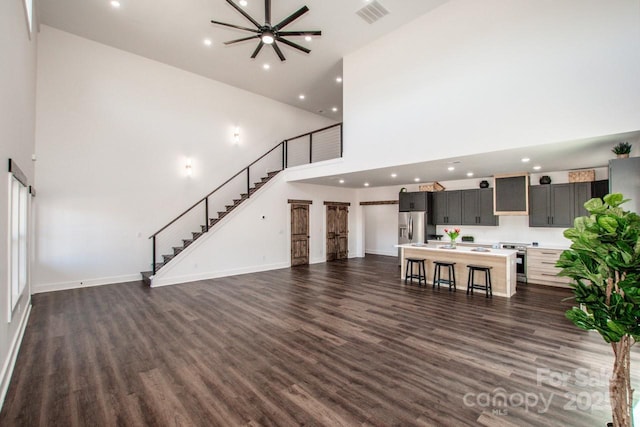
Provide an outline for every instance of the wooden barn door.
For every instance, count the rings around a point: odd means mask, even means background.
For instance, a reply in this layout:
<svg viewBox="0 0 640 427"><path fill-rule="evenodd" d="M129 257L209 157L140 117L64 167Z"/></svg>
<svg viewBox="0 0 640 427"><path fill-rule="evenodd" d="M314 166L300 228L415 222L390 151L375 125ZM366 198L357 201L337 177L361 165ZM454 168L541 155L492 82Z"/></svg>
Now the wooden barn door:
<svg viewBox="0 0 640 427"><path fill-rule="evenodd" d="M349 203L333 202L325 202L326 208L326 260L331 261L339 259L346 259L348 256L348 211Z"/></svg>
<svg viewBox="0 0 640 427"><path fill-rule="evenodd" d="M310 201L290 201L291 205L291 266L304 265L309 264L309 207Z"/></svg>

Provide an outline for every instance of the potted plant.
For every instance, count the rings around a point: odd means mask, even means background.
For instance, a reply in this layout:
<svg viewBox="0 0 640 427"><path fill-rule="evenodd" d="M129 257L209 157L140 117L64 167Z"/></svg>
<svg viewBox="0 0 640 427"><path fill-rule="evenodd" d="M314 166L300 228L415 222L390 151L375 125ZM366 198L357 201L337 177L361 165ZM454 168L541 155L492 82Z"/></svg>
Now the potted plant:
<svg viewBox="0 0 640 427"><path fill-rule="evenodd" d="M591 199L584 206L591 216L575 218L574 227L565 230L564 236L573 242L570 249L563 252L556 265L562 269L559 275L572 278L575 282L572 286L576 301L580 306L567 311L566 316L578 327L585 330L596 330L613 349L614 356L613 371L609 388L614 427L633 427L633 393L630 380L630 349L640 338L640 216L633 212L625 211L619 206L625 202L622 194L614 193L605 196L603 201L597 198Z"/></svg>
<svg viewBox="0 0 640 427"><path fill-rule="evenodd" d="M628 158L632 147L632 145L627 142L619 142L612 150L612 152L616 154L618 158Z"/></svg>
<svg viewBox="0 0 640 427"><path fill-rule="evenodd" d="M456 240L460 233L460 228L455 228L450 230L446 228L445 227L444 231L449 237L451 241L450 242L450 248L454 249L458 246Z"/></svg>

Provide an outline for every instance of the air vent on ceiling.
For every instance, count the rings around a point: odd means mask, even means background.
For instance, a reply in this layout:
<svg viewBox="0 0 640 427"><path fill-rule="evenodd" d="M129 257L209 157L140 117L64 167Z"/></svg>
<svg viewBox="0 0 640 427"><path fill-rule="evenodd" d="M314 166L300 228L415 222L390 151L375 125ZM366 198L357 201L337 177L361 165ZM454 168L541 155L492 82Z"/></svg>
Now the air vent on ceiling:
<svg viewBox="0 0 640 427"><path fill-rule="evenodd" d="M373 0L368 4L355 13L368 23L372 24L380 19L385 16L389 14L389 11L377 1Z"/></svg>

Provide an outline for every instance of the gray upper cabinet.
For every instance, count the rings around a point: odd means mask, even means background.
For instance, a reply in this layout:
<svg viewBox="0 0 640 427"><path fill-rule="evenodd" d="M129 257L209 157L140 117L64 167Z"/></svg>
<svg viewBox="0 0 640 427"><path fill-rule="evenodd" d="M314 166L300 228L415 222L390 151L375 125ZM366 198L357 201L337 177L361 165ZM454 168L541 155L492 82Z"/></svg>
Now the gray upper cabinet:
<svg viewBox="0 0 640 427"><path fill-rule="evenodd" d="M609 193L609 180L600 180L591 182L591 198L598 198L602 199L605 195Z"/></svg>
<svg viewBox="0 0 640 427"><path fill-rule="evenodd" d="M400 192L399 195L399 212L420 211L427 211L427 192Z"/></svg>
<svg viewBox="0 0 640 427"><path fill-rule="evenodd" d="M462 220L461 225L476 225L479 221L478 213L479 209L479 199L478 195L477 190L462 190Z"/></svg>
<svg viewBox="0 0 640 427"><path fill-rule="evenodd" d="M574 213L573 215L574 207L574 186L571 184L557 184L552 187L550 195L551 199L551 225L554 227L570 227L573 225Z"/></svg>
<svg viewBox="0 0 640 427"><path fill-rule="evenodd" d="M592 196L593 182L580 182L578 183L574 183L574 217L584 216L588 216L589 214L584 207L584 204L594 196Z"/></svg>
<svg viewBox="0 0 640 427"><path fill-rule="evenodd" d="M574 189L575 184L568 183L566 184L557 184L533 186L529 188L529 202L530 208L529 223L530 227L560 227L567 228L573 226L575 207L576 202Z"/></svg>
<svg viewBox="0 0 640 427"><path fill-rule="evenodd" d="M410 211L410 206L411 200L412 198L411 193L405 192L400 192L399 195L399 211L402 212L406 212Z"/></svg>
<svg viewBox="0 0 640 427"><path fill-rule="evenodd" d="M462 220L461 225L473 225L494 226L498 225L498 217L493 214L493 189L486 188L486 189L461 190L462 212Z"/></svg>
<svg viewBox="0 0 640 427"><path fill-rule="evenodd" d="M479 220L478 225L491 226L497 226L499 223L499 218L496 214L495 216L494 213L493 189L489 188L484 189L478 189L479 210L478 211Z"/></svg>
<svg viewBox="0 0 640 427"><path fill-rule="evenodd" d="M549 185L540 185L538 186L531 186L529 190L529 227L548 227L550 222L549 205Z"/></svg>
<svg viewBox="0 0 640 427"><path fill-rule="evenodd" d="M434 208L433 210L434 214L434 220L437 225L446 224L447 212L446 192L434 192Z"/></svg>
<svg viewBox="0 0 640 427"><path fill-rule="evenodd" d="M435 223L439 225L462 225L462 191L456 190L458 191L443 191L434 193L434 202Z"/></svg>

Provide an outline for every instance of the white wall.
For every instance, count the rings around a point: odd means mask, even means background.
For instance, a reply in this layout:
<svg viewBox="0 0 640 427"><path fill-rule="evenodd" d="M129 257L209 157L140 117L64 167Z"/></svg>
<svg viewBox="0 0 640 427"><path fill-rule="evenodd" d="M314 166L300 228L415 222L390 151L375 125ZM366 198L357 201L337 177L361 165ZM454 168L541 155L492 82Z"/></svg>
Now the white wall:
<svg viewBox="0 0 640 427"><path fill-rule="evenodd" d="M397 256L397 249L393 247L398 243L398 205L368 205L362 207L364 214L365 242L364 240L365 253L370 254L393 256ZM384 200L394 200L398 198L397 192L396 195ZM392 190L398 190L394 186Z"/></svg>
<svg viewBox="0 0 640 427"><path fill-rule="evenodd" d="M304 200L311 200L309 215L310 243L310 263L326 262L326 210L325 201L349 202L349 258L363 256L358 246L357 224L362 221L358 215L358 207L355 190L296 183L287 183L284 174L280 174L252 197L231 213L229 219L225 219L209 232L185 249L185 253L160 270L153 282L153 286L161 286L198 280L286 267L290 266L290 205L287 199Z"/></svg>
<svg viewBox="0 0 640 427"><path fill-rule="evenodd" d="M640 117L640 0L574 0L552 1L526 0L453 0L344 58L344 162L321 169L299 172L297 179L433 160L520 147L566 141L639 130Z"/></svg>
<svg viewBox="0 0 640 427"><path fill-rule="evenodd" d="M11 322L7 322L9 312L8 241L8 187L7 158L14 159L27 176L30 184L34 182L34 176L31 155L34 151L36 64L37 34L33 33L31 40L28 34L23 1L19 0L8 0L0 2L0 68L0 159L2 170L0 182L0 246L0 408L9 384L10 376L30 305L29 285L18 299L18 305L11 315Z"/></svg>
<svg viewBox="0 0 640 427"><path fill-rule="evenodd" d="M529 216L499 216L499 226L462 226L458 225L436 226L436 233L444 235L443 240L449 240L444 234L444 228L450 228L458 226L462 229L461 235L472 235L476 242L494 244L502 241L524 243L530 243L535 241L542 245L567 246L571 243L563 237L564 228L538 227L529 227ZM365 249L366 253L378 254L395 256L393 245L397 244L397 222L398 206L391 204L392 208L380 206L364 206ZM400 188L405 187L410 191L418 191L419 184L411 184L358 190L358 200L365 201L397 200ZM439 181L447 190L456 190L478 188L480 181L487 180L493 188L493 177L480 178L449 181ZM539 180L542 175L547 175L552 179L552 183L557 184L569 182L568 171L557 171L559 172L535 173L530 175L531 185L539 185ZM596 180L608 179L608 168L595 168L595 176Z"/></svg>
<svg viewBox="0 0 640 427"><path fill-rule="evenodd" d="M332 124L328 119L138 56L93 42L43 25L38 53L38 87L36 132L37 176L39 184L37 262L34 274L35 291L41 291L139 279L139 271L150 269L151 259L150 235L211 190L285 138ZM193 176L188 178L185 173L185 158L193 159ZM237 126L241 129L240 144L232 144L233 129Z"/></svg>

